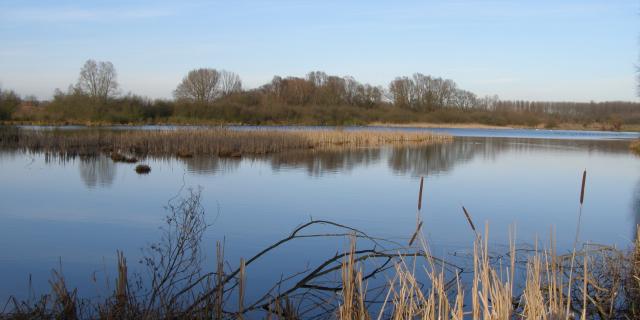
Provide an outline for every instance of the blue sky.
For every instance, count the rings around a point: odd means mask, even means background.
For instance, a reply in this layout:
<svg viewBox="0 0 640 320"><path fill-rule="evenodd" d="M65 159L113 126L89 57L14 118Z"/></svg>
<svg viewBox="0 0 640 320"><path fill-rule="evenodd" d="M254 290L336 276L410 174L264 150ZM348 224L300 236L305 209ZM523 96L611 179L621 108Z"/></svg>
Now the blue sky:
<svg viewBox="0 0 640 320"><path fill-rule="evenodd" d="M34 94L41 98L50 98L55 88L65 88L76 81L80 68L86 59L107 60L114 63L123 92L131 92L154 98L167 98L188 70L199 67L209 67L234 71L240 75L247 89L269 82L274 75L304 76L309 70L321 70L341 76L350 75L363 82L386 86L394 77L418 72L453 79L461 87L479 94L497 94L503 99L599 101L606 100L637 100L635 67L638 63L640 2L627 0L577 1L538 0L534 1L474 1L470 0L430 1L164 1L62 1L0 0L0 86L25 94Z"/></svg>

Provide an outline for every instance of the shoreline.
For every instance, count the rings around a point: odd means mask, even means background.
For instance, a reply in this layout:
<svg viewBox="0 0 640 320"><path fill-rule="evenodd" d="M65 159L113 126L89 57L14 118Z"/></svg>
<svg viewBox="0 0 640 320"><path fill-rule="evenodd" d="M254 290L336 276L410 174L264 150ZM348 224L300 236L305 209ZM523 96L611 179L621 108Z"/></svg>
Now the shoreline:
<svg viewBox="0 0 640 320"><path fill-rule="evenodd" d="M598 124L594 123L587 125L575 123L561 123L550 127L542 124L534 126L512 125L495 125L479 123L475 122L471 123L464 123L454 122L450 123L442 122L410 122L406 123L392 122L380 122L376 121L368 123L353 123L341 125L331 124L307 123L279 123L275 122L254 124L248 123L240 123L205 120L196 120L194 121L169 121L137 122L119 123L115 122L71 121L54 122L31 121L6 121L0 122L1 126L28 126L51 127L81 126L88 127L114 127L157 126L208 126L212 127L235 126L260 126L267 127L292 126L346 127L352 126L365 127L411 128L433 128L456 129L478 129L499 130L522 129L590 131L613 132L640 132L640 125L623 125L618 129L613 128L603 124Z"/></svg>
<svg viewBox="0 0 640 320"><path fill-rule="evenodd" d="M489 125L478 123L427 123L423 122L407 123L391 123L377 122L373 122L365 126L376 127L403 128L436 128L459 129L536 129L532 127L530 128L525 127L509 126L503 126Z"/></svg>

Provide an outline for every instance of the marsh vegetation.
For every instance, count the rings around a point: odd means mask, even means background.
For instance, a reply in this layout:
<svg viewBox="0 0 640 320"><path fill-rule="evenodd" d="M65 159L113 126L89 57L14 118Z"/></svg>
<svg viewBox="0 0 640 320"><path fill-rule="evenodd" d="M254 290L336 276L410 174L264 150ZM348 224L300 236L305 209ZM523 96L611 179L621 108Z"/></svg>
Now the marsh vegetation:
<svg viewBox="0 0 640 320"><path fill-rule="evenodd" d="M156 156L176 156L182 158L187 158L197 155L228 157L239 157L243 155L276 153L287 150L298 149L308 150L313 149L379 147L385 145L424 145L450 142L452 138L446 135L439 135L426 132L381 131L313 130L284 131L266 130L233 130L220 127L207 129L147 130L22 130L18 128L6 128L0 131L0 148L8 150L19 150L76 156L91 156L107 152L115 162L137 162L135 157Z"/></svg>

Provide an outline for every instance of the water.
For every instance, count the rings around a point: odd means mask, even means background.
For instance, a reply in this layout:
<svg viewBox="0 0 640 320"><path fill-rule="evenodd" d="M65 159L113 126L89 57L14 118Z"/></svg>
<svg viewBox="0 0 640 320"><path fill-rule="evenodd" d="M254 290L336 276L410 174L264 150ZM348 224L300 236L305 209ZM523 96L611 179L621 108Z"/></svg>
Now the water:
<svg viewBox="0 0 640 320"><path fill-rule="evenodd" d="M294 152L238 159L201 158L185 159L147 159L153 171L148 175L137 175L132 164L114 163L106 157L63 160L42 155L0 151L0 301L5 301L10 294L26 297L31 274L33 289L46 293L51 269L60 265L69 283L79 288L81 296L95 296L103 292L105 275L114 279L115 250L123 250L134 270L143 247L158 240L167 202L177 195L185 195L188 188L202 188L203 204L211 227L204 238L209 267L213 257L215 240L224 240L227 260L234 265L288 234L295 227L312 219L325 219L356 227L375 236L406 242L415 228L417 196L420 176L425 176L423 208L424 231L435 255L445 257L468 249L473 237L461 209L464 204L479 227L490 222L490 239L497 249L506 243L509 225L516 224L519 245L531 245L535 238L548 239L551 227L555 228L560 252L571 247L575 233L582 169L588 171L581 240L627 247L640 221L640 158L629 152L627 143L637 134L560 131L451 129L429 129L456 135L453 143L424 147L365 149L338 151ZM248 269L248 292L262 292L281 276L312 266L347 246L347 240L338 238L324 241L305 240L283 246Z"/></svg>
<svg viewBox="0 0 640 320"><path fill-rule="evenodd" d="M456 128L430 128L408 127L364 126L348 126L344 127L326 126L250 126L227 126L235 130L332 130L339 129L346 130L403 131L426 131L459 137L508 138L551 139L578 140L626 140L640 137L640 133L636 132L585 131L567 130L523 129L500 128L496 129ZM114 126L92 127L91 130L164 130L189 129L203 129L210 128L209 126L177 125L146 125L138 126L116 125ZM25 125L20 127L24 129L37 130L79 130L84 129L87 127L77 125L61 126L37 126Z"/></svg>

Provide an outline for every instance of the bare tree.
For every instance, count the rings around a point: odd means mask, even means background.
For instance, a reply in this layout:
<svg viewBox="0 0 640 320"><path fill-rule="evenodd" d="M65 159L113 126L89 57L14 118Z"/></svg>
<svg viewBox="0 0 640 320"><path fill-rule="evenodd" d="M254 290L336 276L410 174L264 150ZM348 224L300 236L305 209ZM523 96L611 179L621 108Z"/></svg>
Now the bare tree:
<svg viewBox="0 0 640 320"><path fill-rule="evenodd" d="M221 74L217 70L209 68L201 68L192 70L185 76L174 92L174 97L179 100L201 103L210 103L220 96L219 85Z"/></svg>
<svg viewBox="0 0 640 320"><path fill-rule="evenodd" d="M219 73L220 78L219 81L219 90L221 95L224 96L239 92L241 91L242 87L242 83L240 78L238 74L225 70L221 70Z"/></svg>
<svg viewBox="0 0 640 320"><path fill-rule="evenodd" d="M311 82L314 86L319 87L324 86L326 83L328 76L325 72L321 71L312 71L307 74L307 80Z"/></svg>
<svg viewBox="0 0 640 320"><path fill-rule="evenodd" d="M110 97L117 95L118 91L118 84L116 80L117 74L112 62L104 61L97 62L91 59L86 61L84 65L81 69L77 85L77 89L81 92L88 95L93 98L105 101Z"/></svg>
<svg viewBox="0 0 640 320"><path fill-rule="evenodd" d="M389 92L392 100L395 106L406 108L411 108L413 103L414 90L414 86L413 81L406 77L398 77L394 80L393 80L389 86Z"/></svg>
<svg viewBox="0 0 640 320"><path fill-rule="evenodd" d="M427 112L449 107L464 109L475 107L477 102L475 95L471 93L458 88L456 83L453 80L430 76L419 73L415 73L411 78L407 77L398 77L390 83L389 87L390 99L395 106L409 108L418 111ZM378 94L377 92L371 92L374 96Z"/></svg>

